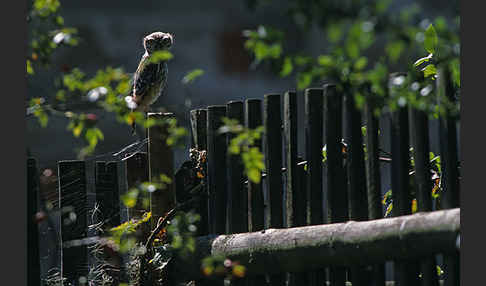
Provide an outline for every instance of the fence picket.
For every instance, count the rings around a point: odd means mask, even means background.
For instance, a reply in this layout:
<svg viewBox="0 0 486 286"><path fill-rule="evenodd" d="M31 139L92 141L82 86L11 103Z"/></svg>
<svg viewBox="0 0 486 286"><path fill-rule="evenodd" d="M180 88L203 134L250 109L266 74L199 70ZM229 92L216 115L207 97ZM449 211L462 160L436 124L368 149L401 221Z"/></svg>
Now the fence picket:
<svg viewBox="0 0 486 286"><path fill-rule="evenodd" d="M347 220L348 214L348 205L346 193L342 146L342 96L337 93L335 85L328 84L324 86L324 107L326 132L325 136L327 149L327 188L328 222L331 223L343 222ZM331 286L336 285L344 285L346 278L346 267L332 266L329 269L329 281Z"/></svg>
<svg viewBox="0 0 486 286"><path fill-rule="evenodd" d="M346 113L346 128L348 136L348 143L346 160L347 174L347 180L349 207L349 220L360 221L368 220L368 209L365 166L362 135L361 124L361 114L356 105L354 98L354 94L350 93L346 93L344 97L344 102ZM351 266L348 279L354 285L369 285L371 281L371 272L367 266Z"/></svg>
<svg viewBox="0 0 486 286"><path fill-rule="evenodd" d="M89 252L88 245L74 246L69 246L70 242L86 238L88 228L87 211L88 213L87 198L86 173L85 161L73 160L71 161L62 161L58 162L58 171L60 200L59 204L61 213L60 217L61 221L61 232L63 249L62 254L62 268L61 275L71 281L77 281L81 277L87 277L89 270Z"/></svg>
<svg viewBox="0 0 486 286"><path fill-rule="evenodd" d="M255 183L248 180L248 193L249 221L249 231L258 231L264 229L264 217L265 209L263 191L261 182L259 183ZM258 99L247 99L245 102L245 124L247 128L254 129L262 125L262 100ZM265 276L262 275L250 278L248 284L254 286L267 285ZM254 146L262 150L262 141L258 139Z"/></svg>
<svg viewBox="0 0 486 286"><path fill-rule="evenodd" d="M446 115L439 118L440 148L443 174L441 175L444 179L442 199L442 207L445 209L459 207L460 201L459 169L458 167L459 163L458 158L456 122L457 118L455 115L451 114L450 110L446 110ZM445 277L444 282L445 286L460 285L460 258L458 253L444 256L444 269ZM454 92L450 69L446 67L440 67L438 73L437 87L439 96L443 96L448 98L450 102L455 102Z"/></svg>
<svg viewBox="0 0 486 286"><path fill-rule="evenodd" d="M27 260L27 273L28 285L36 286L40 286L41 277L40 268L39 233L38 226L36 222L36 214L38 210L39 176L37 166L37 161L33 158L28 158L27 161L27 253L28 251Z"/></svg>
<svg viewBox="0 0 486 286"><path fill-rule="evenodd" d="M367 184L368 206L368 216L370 220L380 219L383 218L383 211L381 195L381 178L379 160L379 142L378 138L379 126L379 118L374 113L376 106L376 99L374 95L369 93L369 86L368 88L364 111L366 119L366 146L367 150L366 169ZM372 285L379 286L385 286L385 264L377 264L372 266L373 272Z"/></svg>

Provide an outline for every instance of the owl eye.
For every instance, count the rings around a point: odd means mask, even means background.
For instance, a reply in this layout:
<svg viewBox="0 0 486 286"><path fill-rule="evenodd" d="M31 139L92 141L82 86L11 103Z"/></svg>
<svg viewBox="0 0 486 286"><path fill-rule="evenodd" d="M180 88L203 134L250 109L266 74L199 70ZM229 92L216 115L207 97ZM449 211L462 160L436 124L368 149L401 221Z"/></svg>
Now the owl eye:
<svg viewBox="0 0 486 286"><path fill-rule="evenodd" d="M162 43L165 45L171 44L170 43L170 38L169 37L165 37L162 39Z"/></svg>

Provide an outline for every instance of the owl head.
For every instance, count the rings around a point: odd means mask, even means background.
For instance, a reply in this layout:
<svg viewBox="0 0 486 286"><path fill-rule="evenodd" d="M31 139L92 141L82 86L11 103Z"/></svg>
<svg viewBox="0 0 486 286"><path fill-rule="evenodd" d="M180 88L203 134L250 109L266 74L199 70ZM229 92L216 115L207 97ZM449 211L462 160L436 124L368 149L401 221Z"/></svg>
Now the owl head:
<svg viewBox="0 0 486 286"><path fill-rule="evenodd" d="M145 49L149 54L156 51L163 50L169 50L173 43L173 36L169 33L158 32L154 32L144 37L143 44Z"/></svg>

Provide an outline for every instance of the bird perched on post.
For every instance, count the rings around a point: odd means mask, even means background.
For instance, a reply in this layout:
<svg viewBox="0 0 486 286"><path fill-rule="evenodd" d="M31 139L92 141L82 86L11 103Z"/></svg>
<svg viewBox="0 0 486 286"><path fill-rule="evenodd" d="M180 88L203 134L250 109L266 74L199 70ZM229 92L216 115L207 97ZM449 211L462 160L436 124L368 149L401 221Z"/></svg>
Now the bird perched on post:
<svg viewBox="0 0 486 286"><path fill-rule="evenodd" d="M151 62L150 59L153 53L170 49L173 43L173 37L170 33L158 32L154 32L144 37L143 44L145 51L134 75L133 80L133 88L131 98L133 102L131 109L134 111L148 112L149 106L154 103L167 88L167 82L168 68L167 61ZM135 134L135 121L132 125L132 134Z"/></svg>

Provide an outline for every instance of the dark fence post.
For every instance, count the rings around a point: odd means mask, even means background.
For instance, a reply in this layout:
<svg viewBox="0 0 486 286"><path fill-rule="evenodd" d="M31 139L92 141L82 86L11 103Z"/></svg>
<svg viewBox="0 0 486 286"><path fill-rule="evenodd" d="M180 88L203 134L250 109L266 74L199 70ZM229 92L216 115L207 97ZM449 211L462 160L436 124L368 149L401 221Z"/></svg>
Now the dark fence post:
<svg viewBox="0 0 486 286"><path fill-rule="evenodd" d="M240 155L228 155L228 178L229 182L228 203L228 208L227 212L228 218L228 233L242 233L248 231L248 204L247 200L248 198L243 184L244 180L243 164ZM228 118L235 119L242 125L244 124L244 120L243 101L232 101L227 104L227 114ZM231 133L230 132L227 137L229 147L230 142L236 135Z"/></svg>
<svg viewBox="0 0 486 286"><path fill-rule="evenodd" d="M145 182L149 180L148 160L148 156L146 152L141 152L135 154L126 160L125 169L126 167L126 178L127 192L132 188L136 188L140 183ZM133 208L128 209L128 219L141 218L144 212L148 210L143 207L142 201L144 199L148 199L148 195L145 193L139 193L136 204Z"/></svg>
<svg viewBox="0 0 486 286"><path fill-rule="evenodd" d="M152 119L163 122L163 124L157 124L149 128L148 129L148 149L149 171L149 177L150 181L159 181L160 175L164 175L171 179L171 183L166 183L165 189L159 189L151 193L150 194L150 208L153 217L152 222L152 228L156 226L158 219L162 217L174 207L176 202L175 194L174 171L174 156L172 147L167 144L167 139L169 136L168 125L165 121L174 118L174 115L170 113L148 113L148 119Z"/></svg>
<svg viewBox="0 0 486 286"><path fill-rule="evenodd" d="M323 198L323 164L322 159L323 137L323 88L309 88L304 91L305 109L305 140L306 144L307 170L308 187L310 196L309 200L310 208L310 225L316 225L325 223L324 217ZM322 285L326 280L325 269L321 269L311 273L311 285Z"/></svg>
<svg viewBox="0 0 486 286"><path fill-rule="evenodd" d="M208 110L204 109L191 110L191 124L194 143L195 148L199 151L207 151L207 111ZM209 234L208 199L207 176L203 178L205 185L201 191L204 193L198 204L196 211L201 217L198 226L197 235L201 236ZM203 162L204 167L203 168L207 170L207 162Z"/></svg>
<svg viewBox="0 0 486 286"><path fill-rule="evenodd" d="M423 212L432 211L432 199L431 194L432 186L430 168L428 128L428 123L427 114L423 111L410 107L409 112L412 135L413 153L415 165L415 187L418 207L418 211ZM421 263L422 285L433 286L439 286L438 281L435 255L428 258L424 258Z"/></svg>
<svg viewBox="0 0 486 286"><path fill-rule="evenodd" d="M192 133L194 145L197 151L207 151L207 109L197 109L191 111L190 114ZM205 184L201 190L202 194L201 198L196 208L196 212L200 215L200 220L197 225L197 236L203 236L209 234L209 225L210 227L208 208L209 204L209 200L207 184L207 173L203 180ZM194 281L197 286L212 285L212 281L208 279L202 279ZM204 169L207 170L207 162L201 162Z"/></svg>
<svg viewBox="0 0 486 286"><path fill-rule="evenodd" d="M208 161L208 186L210 201L210 206L209 210L211 225L210 232L214 234L226 234L226 205L227 199L226 186L227 188L226 179L227 175L226 160L227 155L226 134L220 134L219 129L223 124L222 117L226 117L226 106L222 105L217 105L213 106L209 106L207 113L207 137L208 151L207 155Z"/></svg>
<svg viewBox="0 0 486 286"><path fill-rule="evenodd" d="M226 116L226 106L222 105L208 106L207 117L207 142L208 148L207 152L208 168L208 177L209 209L210 233L215 234L226 234L226 211L227 195L226 191L227 183L227 170L226 166L227 150L226 134L219 133L219 128L223 126L222 118ZM214 283L218 285L223 285L223 279L216 279Z"/></svg>
<svg viewBox="0 0 486 286"><path fill-rule="evenodd" d="M89 270L89 254L88 245L82 244L79 246L74 246L72 242L81 240L87 236L88 223L87 218L87 195L85 161L62 161L58 162L58 171L60 198L59 204L61 213L61 230L63 250L62 253L62 268L61 275L66 278L75 285L78 285L78 280L81 276L87 278Z"/></svg>
<svg viewBox="0 0 486 286"><path fill-rule="evenodd" d="M446 115L439 118L440 144L442 168L444 181L443 184L443 192L441 195L441 204L443 209L455 208L460 206L460 190L459 179L457 138L456 127L457 117L445 105ZM444 271L445 275L444 282L445 286L460 285L460 264L459 253L451 255L444 255ZM438 71L437 85L439 98L447 98L451 103L455 103L454 94L454 89L451 77L451 72L449 68L445 67L441 67Z"/></svg>
<svg viewBox="0 0 486 286"><path fill-rule="evenodd" d="M96 162L95 171L96 177L95 181L96 187L96 198L97 202L100 206L101 216L104 228L110 228L118 225L121 223L120 212L120 197L118 177L118 167L116 162Z"/></svg>
<svg viewBox="0 0 486 286"><path fill-rule="evenodd" d="M391 129L389 134L391 143L392 163L391 177L392 189L392 197L393 205L392 214L394 217L411 214L411 208L412 204L410 190L411 189L409 174L410 163L409 150L409 127L407 107L398 107L398 109L392 112L390 117L391 121ZM397 286L406 285L419 285L419 265L416 261L394 260L395 278L395 282ZM394 96L393 86L396 78L406 76L400 73L390 74L390 94Z"/></svg>
<svg viewBox="0 0 486 286"><path fill-rule="evenodd" d="M348 144L346 161L347 171L348 200L349 202L349 219L356 221L363 221L368 219L368 208L366 182L366 176L362 135L361 124L361 114L356 105L354 98L354 94L348 92L344 97L345 108L346 112L346 127L348 135ZM369 285L371 281L371 272L367 270L368 266L351 266L348 278L353 285Z"/></svg>
<svg viewBox="0 0 486 286"><path fill-rule="evenodd" d="M254 183L248 180L248 203L250 215L249 218L249 230L254 232L255 231L263 230L265 226L264 223L264 217L265 209L263 191L261 182L259 183ZM245 102L245 124L247 128L254 129L262 125L262 101L259 99L247 99ZM266 285L265 276L261 275L249 279L249 285L255 286ZM262 150L262 143L260 139L255 144L255 146Z"/></svg>
<svg viewBox="0 0 486 286"><path fill-rule="evenodd" d="M244 168L241 157L240 155L228 154L228 180L229 186L227 210L228 233L243 233L248 231L248 197L244 183L245 179L244 174ZM230 101L227 105L227 118L238 120L239 124L244 125L244 110L243 101ZM235 278L232 281L232 285L242 286L248 284L248 279L245 278L241 279ZM236 135L232 133L228 133L227 138L228 147L232 139L236 137Z"/></svg>
<svg viewBox="0 0 486 286"><path fill-rule="evenodd" d="M38 211L39 178L36 159L32 158L28 158L27 161L27 249L28 253L27 260L27 277L28 285L37 286L41 286L39 244L39 234L38 225L35 218Z"/></svg>
<svg viewBox="0 0 486 286"><path fill-rule="evenodd" d="M306 178L303 164L298 165L299 159L297 156L298 150L297 130L298 126L297 94L293 91L289 91L284 94L284 131L286 170L286 190L285 194L286 210L286 219L287 227L305 226L307 217L307 203L305 183ZM289 286L308 285L309 281L309 273L290 273L288 277L288 281Z"/></svg>
<svg viewBox="0 0 486 286"><path fill-rule="evenodd" d="M379 142L378 138L379 124L379 118L374 113L375 109L377 106L375 95L370 93L369 87L367 87L366 94L366 100L364 109L366 120L366 145L367 151L366 168L368 203L368 218L371 220L379 219L383 218L383 211L381 195L381 181L379 155ZM373 278L372 285L379 286L385 286L385 264L377 264L372 266L373 268Z"/></svg>
<svg viewBox="0 0 486 286"><path fill-rule="evenodd" d="M283 194L282 163L282 131L281 106L281 98L280 94L266 94L264 97L264 116L263 121L265 129L264 138L265 146L264 150L267 174L266 180L268 188L268 192L270 213L270 228L284 228L283 221L284 217L283 212ZM286 273L270 275L270 285L285 285Z"/></svg>
<svg viewBox="0 0 486 286"><path fill-rule="evenodd" d="M324 107L326 132L325 136L327 149L327 185L328 217L328 223L334 223L346 221L348 217L346 188L344 172L342 147L341 143L342 137L342 96L337 93L335 85L328 84L324 86ZM346 278L346 267L341 267L331 266L329 270L329 279L330 285L344 285Z"/></svg>

